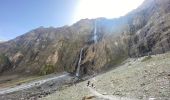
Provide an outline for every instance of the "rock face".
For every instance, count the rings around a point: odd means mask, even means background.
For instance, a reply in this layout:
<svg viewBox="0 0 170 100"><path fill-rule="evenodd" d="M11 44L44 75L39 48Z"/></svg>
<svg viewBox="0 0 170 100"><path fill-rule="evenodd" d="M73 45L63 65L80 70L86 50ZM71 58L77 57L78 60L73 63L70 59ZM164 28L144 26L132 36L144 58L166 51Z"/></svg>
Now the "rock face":
<svg viewBox="0 0 170 100"><path fill-rule="evenodd" d="M31 31L25 34L7 42L0 44L0 51L9 59L11 70L4 70L4 72L16 73L31 74L46 74L54 72L60 72L64 71L71 72L76 72L77 66L79 59L80 49L84 47L80 64L80 71L81 75L88 74L92 74L97 71L101 71L104 68L108 68L109 65L117 64L117 62L124 60L127 56L127 42L125 43L119 35L115 34L115 37L110 29L114 23L110 23L108 19L101 18L97 20L96 29L97 28L96 35L97 33L97 43L94 42L93 38L94 28L94 24L96 20L92 20L86 19L80 21L71 26L66 26L59 28L45 28L41 27L37 29ZM111 25L107 26L108 21ZM112 42L116 42L113 45Z"/></svg>
<svg viewBox="0 0 170 100"><path fill-rule="evenodd" d="M3 69L2 72L6 73L6 72L26 74L27 73L30 75L44 72L43 73L47 74L53 72L59 72L66 71L75 73L79 59L81 49L83 48L83 51L80 66L80 72L82 75L87 74L92 74L120 63L122 61L128 57L133 57L146 55L151 54L155 54L162 53L166 52L170 50L170 20L170 0L146 0L139 8L133 11L125 16L115 19L107 19L103 18L93 19L84 19L76 23L71 26L66 26L58 28L46 28L40 27L14 39L4 43L0 43L0 53L4 55L7 61L1 61L0 69ZM93 39L95 29L96 27L97 43L95 43Z"/></svg>
<svg viewBox="0 0 170 100"><path fill-rule="evenodd" d="M152 54L164 53L170 50L170 1L168 0L150 0L150 2L148 1L150 6L146 8L143 8L137 12L138 14L133 22L132 27L134 29L131 36L129 45L130 47L129 54L132 56L141 56L145 55Z"/></svg>

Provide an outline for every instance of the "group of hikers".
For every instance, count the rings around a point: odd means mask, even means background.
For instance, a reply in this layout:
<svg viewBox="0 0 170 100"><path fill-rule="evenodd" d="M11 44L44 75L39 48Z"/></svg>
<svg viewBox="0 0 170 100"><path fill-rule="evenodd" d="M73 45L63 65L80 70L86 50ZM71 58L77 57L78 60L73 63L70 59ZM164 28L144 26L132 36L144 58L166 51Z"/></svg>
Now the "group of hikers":
<svg viewBox="0 0 170 100"><path fill-rule="evenodd" d="M87 87L90 87L95 88L94 84L89 81L87 83Z"/></svg>

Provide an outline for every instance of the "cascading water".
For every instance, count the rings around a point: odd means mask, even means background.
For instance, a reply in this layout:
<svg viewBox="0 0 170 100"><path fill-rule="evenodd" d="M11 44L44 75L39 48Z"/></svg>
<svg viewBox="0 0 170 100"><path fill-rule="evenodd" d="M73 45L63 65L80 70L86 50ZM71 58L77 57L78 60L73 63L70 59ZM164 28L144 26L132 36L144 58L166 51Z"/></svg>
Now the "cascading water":
<svg viewBox="0 0 170 100"><path fill-rule="evenodd" d="M76 76L79 77L80 71L80 66L82 57L83 49L84 48L81 48L80 55L77 68L76 72Z"/></svg>
<svg viewBox="0 0 170 100"><path fill-rule="evenodd" d="M79 59L78 64L76 71L76 77L79 77L80 75L80 67L82 58L83 48L81 48ZM93 39L94 43L97 43L97 37L98 39L97 34L97 32L96 21L94 22L94 26Z"/></svg>
<svg viewBox="0 0 170 100"><path fill-rule="evenodd" d="M97 36L96 32L97 34L96 22L95 20L94 27L94 36L93 37L94 43L97 43Z"/></svg>

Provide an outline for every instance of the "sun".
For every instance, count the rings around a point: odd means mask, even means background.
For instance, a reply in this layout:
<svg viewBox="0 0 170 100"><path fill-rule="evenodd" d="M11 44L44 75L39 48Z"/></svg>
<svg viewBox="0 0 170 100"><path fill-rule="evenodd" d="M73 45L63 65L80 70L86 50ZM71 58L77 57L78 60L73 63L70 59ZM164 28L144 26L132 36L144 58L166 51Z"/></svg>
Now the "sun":
<svg viewBox="0 0 170 100"><path fill-rule="evenodd" d="M132 10L138 7L144 0L79 0L78 4L76 8L76 10L74 14L74 21L78 21L78 20L86 18L91 18L89 19L93 18L102 17L110 18L114 18L122 16L126 14Z"/></svg>

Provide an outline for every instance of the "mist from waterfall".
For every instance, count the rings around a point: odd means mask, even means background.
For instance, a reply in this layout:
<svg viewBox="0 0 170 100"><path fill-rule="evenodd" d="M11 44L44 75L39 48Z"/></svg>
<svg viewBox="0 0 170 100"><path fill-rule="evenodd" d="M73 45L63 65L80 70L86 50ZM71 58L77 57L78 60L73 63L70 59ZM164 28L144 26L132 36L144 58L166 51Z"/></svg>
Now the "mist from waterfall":
<svg viewBox="0 0 170 100"><path fill-rule="evenodd" d="M81 48L79 59L77 68L76 72L76 76L79 77L80 75L80 68L82 56L83 50L83 48Z"/></svg>

